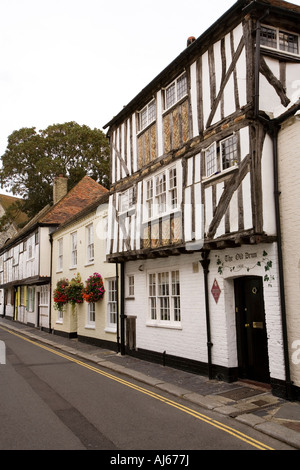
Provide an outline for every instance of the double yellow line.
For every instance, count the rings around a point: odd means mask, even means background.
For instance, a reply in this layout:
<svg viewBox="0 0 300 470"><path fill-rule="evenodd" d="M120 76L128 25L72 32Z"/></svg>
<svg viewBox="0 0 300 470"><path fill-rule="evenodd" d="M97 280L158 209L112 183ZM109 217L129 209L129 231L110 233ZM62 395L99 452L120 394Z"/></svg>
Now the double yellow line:
<svg viewBox="0 0 300 470"><path fill-rule="evenodd" d="M134 384L121 378L117 377L94 366L81 361L77 359L55 350L49 347L31 340L6 328L0 327L0 328L14 335L19 337L28 342L77 364L101 375L151 397L177 409L220 430L233 436L260 450L274 450L274 449L254 439L249 436L203 414L183 405L156 393Z"/></svg>

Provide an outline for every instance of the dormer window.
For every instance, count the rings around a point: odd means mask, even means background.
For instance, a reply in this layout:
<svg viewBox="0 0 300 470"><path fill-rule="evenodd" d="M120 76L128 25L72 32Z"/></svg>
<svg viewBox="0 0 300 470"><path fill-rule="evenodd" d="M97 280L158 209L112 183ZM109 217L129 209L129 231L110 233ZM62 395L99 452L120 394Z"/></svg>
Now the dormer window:
<svg viewBox="0 0 300 470"><path fill-rule="evenodd" d="M165 108L166 110L173 106L176 103L182 99L187 93L187 80L186 73L184 73L181 75L165 89Z"/></svg>
<svg viewBox="0 0 300 470"><path fill-rule="evenodd" d="M156 110L155 101L154 99L148 103L139 113L139 131L143 130L153 122L155 121L156 117Z"/></svg>
<svg viewBox="0 0 300 470"><path fill-rule="evenodd" d="M299 55L299 36L295 34L277 29L272 27L262 26L261 31L261 45L270 48L274 49L291 54Z"/></svg>

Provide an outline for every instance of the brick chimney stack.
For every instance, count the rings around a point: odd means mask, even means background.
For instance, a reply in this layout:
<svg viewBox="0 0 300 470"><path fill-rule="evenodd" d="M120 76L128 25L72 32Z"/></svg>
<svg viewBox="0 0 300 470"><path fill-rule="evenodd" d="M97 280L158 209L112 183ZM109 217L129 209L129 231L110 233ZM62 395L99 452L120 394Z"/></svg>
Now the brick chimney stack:
<svg viewBox="0 0 300 470"><path fill-rule="evenodd" d="M67 193L67 187L68 179L63 176L64 175L60 175L54 179L53 188L53 203L54 205L62 199Z"/></svg>

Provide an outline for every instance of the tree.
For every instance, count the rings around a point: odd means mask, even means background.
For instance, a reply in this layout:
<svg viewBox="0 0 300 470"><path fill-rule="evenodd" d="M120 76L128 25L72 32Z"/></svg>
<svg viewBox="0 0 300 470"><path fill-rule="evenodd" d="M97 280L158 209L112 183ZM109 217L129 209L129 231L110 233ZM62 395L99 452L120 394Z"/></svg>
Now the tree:
<svg viewBox="0 0 300 470"><path fill-rule="evenodd" d="M13 194L17 194L23 198L24 202L23 210L31 217L48 204L52 203L53 194L52 190L54 178L61 174L68 177L68 191L77 184L86 174L107 188L109 183L109 143L103 132L98 129L92 129L85 125L81 126L75 122L68 122L63 124L55 124L37 132L35 127L21 129L12 133L8 138L7 148L2 158L2 167L0 171L0 180L2 187L8 188Z"/></svg>

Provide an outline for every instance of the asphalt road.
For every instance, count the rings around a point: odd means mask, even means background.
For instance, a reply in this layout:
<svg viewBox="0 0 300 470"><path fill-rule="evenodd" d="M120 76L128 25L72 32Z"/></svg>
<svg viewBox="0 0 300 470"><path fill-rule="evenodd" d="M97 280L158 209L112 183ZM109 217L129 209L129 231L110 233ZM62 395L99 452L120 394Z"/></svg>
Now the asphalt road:
<svg viewBox="0 0 300 470"><path fill-rule="evenodd" d="M107 459L118 459L125 458L123 451L132 451L131 455L143 456L143 451L153 450L158 453L158 459L167 451L168 455L183 455L175 463L188 467L192 462L188 451L213 450L289 450L288 446L231 419L183 402L171 396L119 375L112 374L99 367L38 343L0 329L0 341L4 341L6 348L6 364L0 365L0 450L106 450ZM140 467L147 461L129 462ZM122 464L126 462L114 461L110 463ZM168 463L174 466L171 456ZM157 465L161 466L163 460L158 460Z"/></svg>

